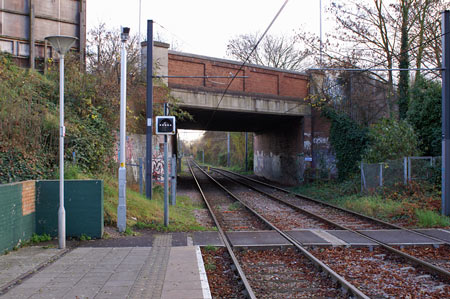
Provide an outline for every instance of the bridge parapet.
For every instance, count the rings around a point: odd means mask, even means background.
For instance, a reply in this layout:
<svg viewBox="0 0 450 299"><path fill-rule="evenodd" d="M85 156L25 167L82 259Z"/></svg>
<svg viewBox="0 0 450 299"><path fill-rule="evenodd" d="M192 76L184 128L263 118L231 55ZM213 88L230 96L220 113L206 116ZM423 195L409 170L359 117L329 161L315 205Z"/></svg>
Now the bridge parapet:
<svg viewBox="0 0 450 299"><path fill-rule="evenodd" d="M246 65L240 70L241 62L184 53L172 51L168 51L168 72L169 76L196 76L200 77L213 76L224 76L229 77L234 75L239 71L238 76L247 78L235 78L229 88L230 92L235 91L247 93L254 93L275 96L288 97L300 99L304 99L308 94L308 90L309 76L304 73L284 70L256 65ZM169 78L169 84L206 88L221 91L225 90L231 79L229 78Z"/></svg>

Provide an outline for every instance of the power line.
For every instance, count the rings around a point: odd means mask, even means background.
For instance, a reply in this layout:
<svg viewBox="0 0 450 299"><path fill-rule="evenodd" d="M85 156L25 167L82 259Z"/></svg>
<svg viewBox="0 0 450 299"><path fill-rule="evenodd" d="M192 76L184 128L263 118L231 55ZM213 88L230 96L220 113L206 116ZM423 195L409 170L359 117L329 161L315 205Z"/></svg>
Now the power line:
<svg viewBox="0 0 450 299"><path fill-rule="evenodd" d="M214 117L216 112L229 88L234 80L237 76L242 70L244 66L248 61L251 56L258 46L269 30L284 8L288 2L290 0L286 0L275 16L257 42L241 65L239 69L234 75L230 82L228 84L219 101L206 125L206 130L208 129L209 125Z"/></svg>

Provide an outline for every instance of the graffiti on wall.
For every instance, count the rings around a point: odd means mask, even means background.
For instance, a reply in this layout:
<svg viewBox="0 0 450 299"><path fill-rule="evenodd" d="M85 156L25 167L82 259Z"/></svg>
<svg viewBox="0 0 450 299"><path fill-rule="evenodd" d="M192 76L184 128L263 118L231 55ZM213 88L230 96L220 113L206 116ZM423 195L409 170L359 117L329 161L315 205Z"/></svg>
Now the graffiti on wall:
<svg viewBox="0 0 450 299"><path fill-rule="evenodd" d="M126 139L126 154L127 176L127 182L138 184L139 182L139 159L142 159L143 163L143 179L145 182L145 168L146 146L146 135L130 134ZM156 182L163 182L164 176L164 166L163 143L159 143L158 136L153 136L152 145L153 143L152 166L152 179ZM116 144L115 148L114 161L119 162L119 136L117 133L116 138ZM170 152L168 156L172 156ZM170 162L169 167L170 169Z"/></svg>

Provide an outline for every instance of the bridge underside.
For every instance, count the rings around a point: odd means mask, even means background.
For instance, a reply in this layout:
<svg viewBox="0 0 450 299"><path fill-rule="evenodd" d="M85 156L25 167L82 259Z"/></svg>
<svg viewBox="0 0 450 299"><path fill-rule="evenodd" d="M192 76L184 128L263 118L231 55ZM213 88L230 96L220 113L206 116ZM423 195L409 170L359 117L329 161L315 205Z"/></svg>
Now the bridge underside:
<svg viewBox="0 0 450 299"><path fill-rule="evenodd" d="M214 112L213 110L209 109L186 107L181 108L192 115L194 120L177 120L177 127L181 129L206 130L211 131L248 132L261 132L278 127L286 123L296 120L301 120L303 116L287 115L266 114L232 111L226 111L218 110Z"/></svg>
<svg viewBox="0 0 450 299"><path fill-rule="evenodd" d="M233 92L225 95L205 89L172 89L172 94L181 101L180 107L192 115L194 120L178 120L177 127L181 129L190 129L214 131L225 131L254 132L254 174L287 185L295 185L302 181L304 166L304 155L303 151L304 137L304 116L309 116L311 112L310 108L302 99L285 97Z"/></svg>
<svg viewBox="0 0 450 299"><path fill-rule="evenodd" d="M193 116L194 120L177 121L177 127L181 129L189 129L215 131L223 131L254 132L254 173L269 180L286 185L294 185L298 184L303 180L304 164L304 155L303 151L304 139L304 120L302 116L265 114L231 111L214 111L200 108L182 108L187 111Z"/></svg>

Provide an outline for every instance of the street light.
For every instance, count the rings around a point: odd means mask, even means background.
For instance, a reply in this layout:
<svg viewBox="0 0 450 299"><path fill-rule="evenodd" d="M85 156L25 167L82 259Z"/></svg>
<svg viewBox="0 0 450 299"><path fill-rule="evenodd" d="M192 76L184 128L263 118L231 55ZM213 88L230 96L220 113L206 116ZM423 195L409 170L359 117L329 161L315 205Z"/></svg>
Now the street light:
<svg viewBox="0 0 450 299"><path fill-rule="evenodd" d="M124 232L126 228L126 167L125 154L126 132L126 72L127 58L126 43L129 37L130 27L121 27L121 40L122 44L121 53L121 67L120 90L120 151L119 149L120 157L120 165L118 173L119 189L117 216L117 223L119 232Z"/></svg>
<svg viewBox="0 0 450 299"><path fill-rule="evenodd" d="M58 213L58 232L59 248L64 250L65 246L66 237L65 228L65 220L64 197L64 138L65 134L64 119L64 56L71 47L76 42L77 38L69 36L49 36L44 39L49 41L52 46L56 51L59 55L60 59L60 138L59 143L60 165L60 203Z"/></svg>

